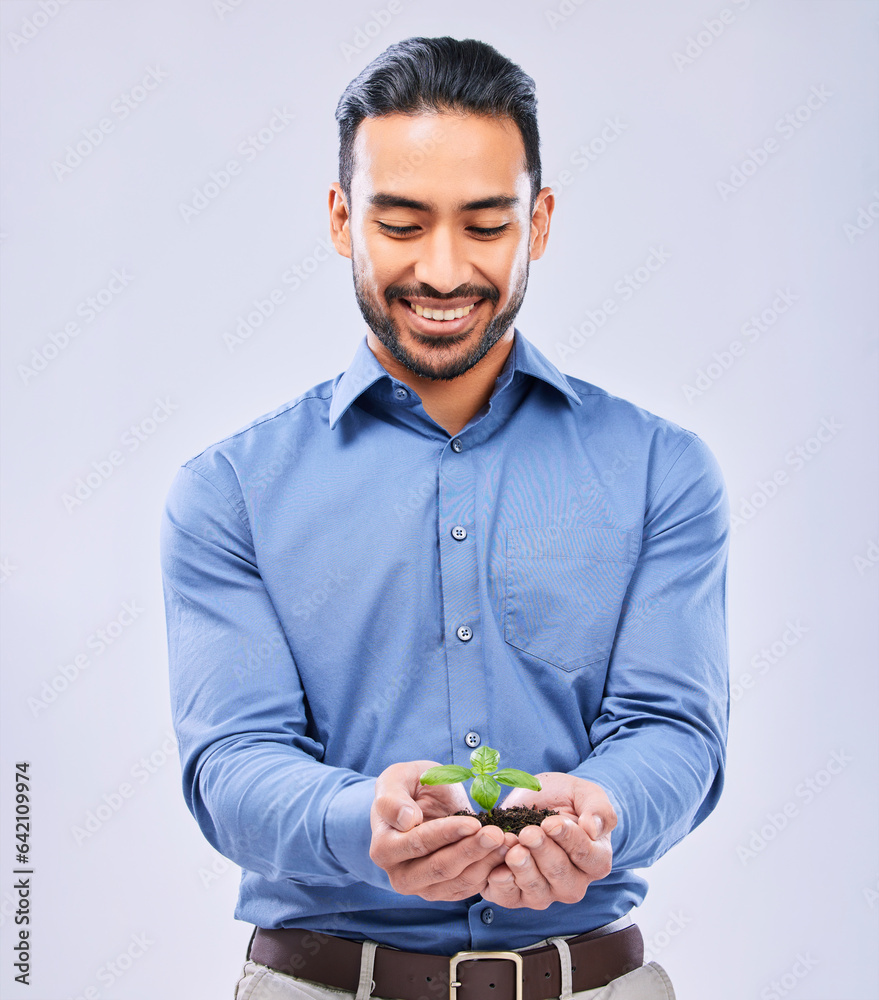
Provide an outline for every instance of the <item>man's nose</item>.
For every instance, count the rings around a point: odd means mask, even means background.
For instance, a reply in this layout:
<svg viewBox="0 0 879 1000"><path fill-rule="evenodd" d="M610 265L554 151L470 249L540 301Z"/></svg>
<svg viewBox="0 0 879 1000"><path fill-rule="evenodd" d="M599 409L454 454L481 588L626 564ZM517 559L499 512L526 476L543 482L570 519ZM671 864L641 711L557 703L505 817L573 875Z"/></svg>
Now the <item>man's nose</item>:
<svg viewBox="0 0 879 1000"><path fill-rule="evenodd" d="M472 282L474 270L462 242L446 229L438 227L425 240L419 241L419 254L415 266L415 279L443 293L449 293L461 286Z"/></svg>

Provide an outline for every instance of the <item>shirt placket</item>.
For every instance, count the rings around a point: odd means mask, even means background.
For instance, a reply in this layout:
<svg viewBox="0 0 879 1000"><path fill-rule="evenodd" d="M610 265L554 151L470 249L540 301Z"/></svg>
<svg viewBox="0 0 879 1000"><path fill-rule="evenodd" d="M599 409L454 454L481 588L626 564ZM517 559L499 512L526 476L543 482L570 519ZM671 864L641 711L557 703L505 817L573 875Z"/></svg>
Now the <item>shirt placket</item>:
<svg viewBox="0 0 879 1000"><path fill-rule="evenodd" d="M452 438L443 450L440 461L438 523L440 574L443 604L443 620L448 680L453 763L468 766L471 751L489 739L481 612L479 601L478 571L474 516L475 498L475 464L466 436Z"/></svg>

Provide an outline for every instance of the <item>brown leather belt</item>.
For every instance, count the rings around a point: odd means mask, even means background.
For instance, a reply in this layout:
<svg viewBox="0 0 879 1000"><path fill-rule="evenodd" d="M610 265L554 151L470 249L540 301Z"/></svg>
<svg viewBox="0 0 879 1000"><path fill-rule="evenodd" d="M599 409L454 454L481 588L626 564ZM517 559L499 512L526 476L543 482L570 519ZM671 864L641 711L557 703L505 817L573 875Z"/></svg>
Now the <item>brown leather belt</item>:
<svg viewBox="0 0 879 1000"><path fill-rule="evenodd" d="M463 952L451 957L402 951L380 945L375 952L373 996L395 1000L501 1000L549 1000L560 996L562 986L559 951L554 944L517 952ZM265 930L258 927L253 938L249 958L279 972L354 994L360 978L361 943L298 929ZM633 924L608 934L600 929L566 940L571 955L574 992L602 987L643 964L643 940L639 928Z"/></svg>

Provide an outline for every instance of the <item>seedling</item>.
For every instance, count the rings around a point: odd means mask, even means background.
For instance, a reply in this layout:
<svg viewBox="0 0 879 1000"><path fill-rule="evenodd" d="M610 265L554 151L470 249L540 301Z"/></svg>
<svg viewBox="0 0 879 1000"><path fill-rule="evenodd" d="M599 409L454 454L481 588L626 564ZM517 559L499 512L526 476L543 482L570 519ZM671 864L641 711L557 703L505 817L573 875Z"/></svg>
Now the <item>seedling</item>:
<svg viewBox="0 0 879 1000"><path fill-rule="evenodd" d="M536 777L524 771L508 768L498 770L500 753L487 745L476 749L470 755L471 769L456 765L443 765L430 768L420 776L421 785L437 785L458 783L474 778L470 794L474 801L490 812L497 802L501 792L501 785L540 791L542 787Z"/></svg>

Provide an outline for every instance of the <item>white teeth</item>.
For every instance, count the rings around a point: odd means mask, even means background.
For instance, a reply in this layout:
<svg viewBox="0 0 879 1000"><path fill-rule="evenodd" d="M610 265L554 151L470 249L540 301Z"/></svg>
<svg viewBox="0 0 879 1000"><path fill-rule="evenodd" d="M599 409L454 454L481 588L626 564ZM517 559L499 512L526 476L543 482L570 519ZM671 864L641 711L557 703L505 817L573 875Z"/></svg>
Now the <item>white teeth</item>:
<svg viewBox="0 0 879 1000"><path fill-rule="evenodd" d="M414 305L410 304L410 308L413 308L417 315L430 319L445 321L461 318L469 314L476 302L465 307L461 307L446 310L438 309L425 308L417 304Z"/></svg>

